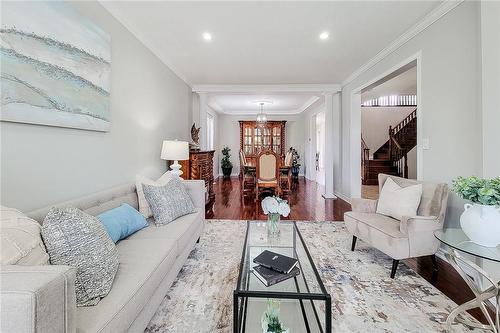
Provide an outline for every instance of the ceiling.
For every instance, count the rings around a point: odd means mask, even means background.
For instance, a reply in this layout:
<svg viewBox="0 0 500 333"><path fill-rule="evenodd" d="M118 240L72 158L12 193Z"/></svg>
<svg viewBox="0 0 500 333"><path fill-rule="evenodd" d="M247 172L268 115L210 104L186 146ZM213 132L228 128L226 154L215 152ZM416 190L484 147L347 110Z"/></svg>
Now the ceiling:
<svg viewBox="0 0 500 333"><path fill-rule="evenodd" d="M166 64L189 84L275 84L340 83L351 74L439 5L439 1L296 1L289 2L263 1L109 1L100 1L103 6L132 32ZM213 38L209 43L201 37L204 32L210 32ZM325 31L329 32L329 40L319 40L319 34Z"/></svg>
<svg viewBox="0 0 500 333"><path fill-rule="evenodd" d="M212 95L208 99L208 105L213 109L219 113L238 115L257 115L260 111L259 101L271 102L273 104L264 104L264 113L271 115L291 115L300 113L320 99L320 96L312 94L228 94Z"/></svg>
<svg viewBox="0 0 500 333"><path fill-rule="evenodd" d="M418 67L414 66L402 73L384 82L381 82L376 86L365 92L362 92L361 96L362 102L375 98L383 96L398 95L412 95L417 93L417 68Z"/></svg>

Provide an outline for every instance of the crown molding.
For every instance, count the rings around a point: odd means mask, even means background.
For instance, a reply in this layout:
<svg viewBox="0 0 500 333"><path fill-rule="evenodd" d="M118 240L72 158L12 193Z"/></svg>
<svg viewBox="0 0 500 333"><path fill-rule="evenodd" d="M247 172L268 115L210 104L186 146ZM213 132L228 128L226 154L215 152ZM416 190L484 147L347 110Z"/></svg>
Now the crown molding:
<svg viewBox="0 0 500 333"><path fill-rule="evenodd" d="M163 56L159 49L155 47L149 37L139 34L132 28L133 24L126 19L125 19L123 15L116 13L109 8L106 0L98 0L99 4L112 16L128 31L151 52L180 79L185 82L188 86L192 87L192 84L182 72L172 64L172 62L167 57Z"/></svg>
<svg viewBox="0 0 500 333"><path fill-rule="evenodd" d="M362 74L374 66L390 54L402 46L441 18L466 0L446 0L428 14L419 22L414 25L377 54L343 81L341 85L343 87L350 83Z"/></svg>
<svg viewBox="0 0 500 333"><path fill-rule="evenodd" d="M333 92L331 93L339 92L342 87L338 84L278 84L274 85L266 84L257 85L243 84L202 84L200 85L192 85L193 92L202 93L216 93L239 94L248 94L271 93L316 93Z"/></svg>

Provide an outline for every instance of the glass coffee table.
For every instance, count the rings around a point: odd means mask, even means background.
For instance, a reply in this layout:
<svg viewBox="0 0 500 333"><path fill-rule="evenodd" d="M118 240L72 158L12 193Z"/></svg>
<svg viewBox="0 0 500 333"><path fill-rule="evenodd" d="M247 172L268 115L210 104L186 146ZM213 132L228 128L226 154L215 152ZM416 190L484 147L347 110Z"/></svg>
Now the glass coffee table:
<svg viewBox="0 0 500 333"><path fill-rule="evenodd" d="M327 293L301 234L295 222L287 221L280 222L280 235L276 237L269 237L267 233L267 221L248 221L244 245L241 260L237 285L233 295L233 332L262 332L261 319L267 308L269 299L278 300L279 308L279 318L289 333L300 332L320 332L331 333L331 296ZM253 259L264 250L268 250L298 259L299 275L271 286L267 288L252 272L254 266Z"/></svg>
<svg viewBox="0 0 500 333"><path fill-rule="evenodd" d="M496 247L485 247L472 242L461 229L456 229L450 228L443 231L435 231L435 237L448 247L445 255L448 261L462 277L475 295L473 299L455 308L449 315L447 319L447 331L452 332L452 324L456 321L473 328L479 328L485 330L490 330L496 333L500 331L500 282L491 276L476 263L462 256L461 252L481 260L485 259L493 262L500 263L500 245ZM467 319L462 316L468 309L479 308L487 320L489 325L484 325L478 322L473 322ZM496 314L491 316L487 308L487 301L494 298L496 302ZM481 279L482 283L478 284L476 280L470 276L471 272L475 272L477 276ZM481 284L485 284L484 288Z"/></svg>

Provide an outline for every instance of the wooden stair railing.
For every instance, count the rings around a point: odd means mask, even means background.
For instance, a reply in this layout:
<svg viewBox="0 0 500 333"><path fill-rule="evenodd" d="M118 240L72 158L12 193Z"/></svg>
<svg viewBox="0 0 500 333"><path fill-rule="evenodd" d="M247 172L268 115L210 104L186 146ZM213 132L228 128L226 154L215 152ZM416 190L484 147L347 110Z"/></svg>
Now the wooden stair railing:
<svg viewBox="0 0 500 333"><path fill-rule="evenodd" d="M416 144L416 119L417 109L416 109L411 113L397 125L394 127L389 126L389 157L393 164L397 169L400 176L404 178L408 178L407 154ZM404 141L405 145L401 145Z"/></svg>
<svg viewBox="0 0 500 333"><path fill-rule="evenodd" d="M366 180L368 178L369 158L369 149L367 145L362 136L361 137L361 177L362 181Z"/></svg>

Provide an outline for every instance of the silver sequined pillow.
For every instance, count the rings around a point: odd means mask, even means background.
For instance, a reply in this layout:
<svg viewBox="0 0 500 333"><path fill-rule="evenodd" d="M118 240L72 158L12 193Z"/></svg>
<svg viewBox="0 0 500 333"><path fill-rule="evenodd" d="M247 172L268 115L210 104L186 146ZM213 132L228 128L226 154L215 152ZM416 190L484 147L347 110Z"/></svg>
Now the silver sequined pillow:
<svg viewBox="0 0 500 333"><path fill-rule="evenodd" d="M77 268L76 283L76 294L77 306L91 306L96 304L109 293L119 265L117 251L114 243L109 236L101 222L96 218L72 207L62 209L52 208L46 216L42 225L42 236L52 265L69 265Z"/></svg>
<svg viewBox="0 0 500 333"><path fill-rule="evenodd" d="M194 212L195 208L191 198L187 192L184 186L179 178L173 178L170 182L163 186L158 186L143 184L144 193L152 212L157 225L162 225L167 224L180 217Z"/></svg>

